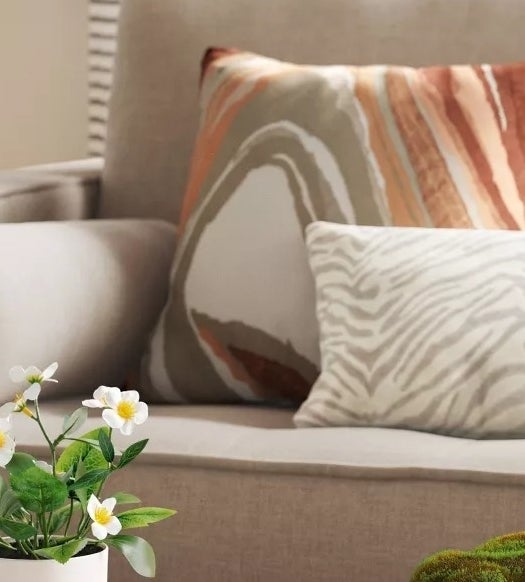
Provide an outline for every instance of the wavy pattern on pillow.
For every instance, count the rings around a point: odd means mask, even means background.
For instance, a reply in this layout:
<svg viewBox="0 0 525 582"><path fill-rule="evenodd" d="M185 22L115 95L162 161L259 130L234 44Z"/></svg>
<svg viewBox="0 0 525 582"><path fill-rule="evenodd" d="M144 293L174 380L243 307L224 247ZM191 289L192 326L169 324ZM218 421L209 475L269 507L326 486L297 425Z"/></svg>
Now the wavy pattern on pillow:
<svg viewBox="0 0 525 582"><path fill-rule="evenodd" d="M405 67L370 67L354 68L350 71L358 112L353 118L367 154L371 184L376 196L387 200L392 224L400 226L429 226L522 229L525 225L524 201L525 197L525 64L495 65L435 67L417 69Z"/></svg>
<svg viewBox="0 0 525 582"><path fill-rule="evenodd" d="M313 71L255 56L229 54L209 65L202 87L202 120L181 219L181 234L172 275L171 298L153 338L151 351L146 363L152 388L162 400L225 401L246 400L303 401L318 375L318 332L315 320L315 299L303 239L304 228L313 221L323 219L354 223L357 215L365 213L368 221L381 223L379 212L368 201L355 208L348 190L352 169L345 158L349 150L333 149L330 137L337 130L353 136L351 118L337 108L337 92L326 96L327 115L337 121L318 128L308 113L318 108L317 98L326 81ZM295 96L293 100L270 100L275 106L269 107L268 92L287 88L290 83L306 84L312 88ZM217 290L222 265L243 264L232 276L228 290ZM211 336L195 314L204 314L213 320L218 333ZM239 240L233 231L244 224L248 240ZM254 230L259 228L264 214L263 239L256 240ZM195 297L205 289L210 297L200 303ZM205 241L214 232L214 245ZM255 189L244 188L250 179ZM250 304L241 312L242 302Z"/></svg>
<svg viewBox="0 0 525 582"><path fill-rule="evenodd" d="M316 220L373 225L465 226L515 228L523 223L523 149L523 65L484 69L468 66L417 70L397 67L302 66L228 49L212 49L204 57L200 102L202 114L183 208L169 300L154 334L144 364L143 385L150 388L149 400L169 401L228 402L243 400L270 400L303 401L319 370L319 337L315 317L314 288L303 241L305 226ZM476 105L459 120L458 108L466 99ZM203 316L213 323L214 333L202 326ZM496 186L491 187L487 167L493 168ZM479 182L481 187L474 198L471 189ZM461 132L453 131L460 120Z"/></svg>
<svg viewBox="0 0 525 582"><path fill-rule="evenodd" d="M382 229L317 223L307 229L311 266L316 279L321 340L322 372L309 397L296 416L298 426L383 426L407 428L465 436L525 436L525 233L436 229Z"/></svg>

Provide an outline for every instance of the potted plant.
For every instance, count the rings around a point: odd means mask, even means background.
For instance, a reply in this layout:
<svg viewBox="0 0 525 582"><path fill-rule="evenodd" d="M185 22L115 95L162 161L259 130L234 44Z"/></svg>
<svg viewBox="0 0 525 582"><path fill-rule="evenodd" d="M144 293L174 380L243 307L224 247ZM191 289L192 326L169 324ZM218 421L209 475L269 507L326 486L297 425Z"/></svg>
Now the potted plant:
<svg viewBox="0 0 525 582"><path fill-rule="evenodd" d="M121 492L110 495L103 493L106 483L114 472L122 470L138 457L148 443L147 439L134 442L120 451L114 445L113 432L118 431L127 437L131 435L135 426L144 423L148 416L148 406L140 400L138 391L101 386L93 393L93 398L82 402L83 406L65 417L60 435L49 435L40 411L39 398L44 383L57 381L54 376L59 364L54 363L42 371L34 366L12 368L9 373L11 380L23 388L12 401L0 407L0 465L7 479L0 475L0 571L3 579L29 580L38 578L39 582L107 582L108 547L115 548L125 556L135 571L146 577L155 577L155 557L151 545L140 537L123 533L126 529L142 527L165 519L174 514L173 510L155 507L143 507L122 511L121 505L140 504L140 500L129 493ZM15 414L22 414L37 424L49 449L49 463L17 450L10 417ZM105 425L82 435L78 434L88 415L88 408L100 408Z"/></svg>

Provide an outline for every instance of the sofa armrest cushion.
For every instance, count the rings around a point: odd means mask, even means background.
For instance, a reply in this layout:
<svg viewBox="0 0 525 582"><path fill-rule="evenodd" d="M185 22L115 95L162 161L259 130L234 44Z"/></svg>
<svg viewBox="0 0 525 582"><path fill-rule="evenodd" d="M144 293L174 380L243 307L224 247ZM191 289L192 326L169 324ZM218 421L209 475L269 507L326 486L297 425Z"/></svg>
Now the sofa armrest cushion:
<svg viewBox="0 0 525 582"><path fill-rule="evenodd" d="M49 397L90 393L101 384L118 386L124 382L133 368L137 367L147 338L166 301L170 267L175 245L175 228L161 221L149 220L98 220L88 221L49 222L0 225L0 247L3 251L0 263L0 403L11 397L14 389L8 379L8 371L14 364L45 366L55 360L59 362L58 384L46 384L42 396Z"/></svg>
<svg viewBox="0 0 525 582"><path fill-rule="evenodd" d="M61 220L72 220L94 218L97 214L100 195L100 180L103 164L102 159L91 159L29 167L13 171L0 171L0 223L15 222Z"/></svg>

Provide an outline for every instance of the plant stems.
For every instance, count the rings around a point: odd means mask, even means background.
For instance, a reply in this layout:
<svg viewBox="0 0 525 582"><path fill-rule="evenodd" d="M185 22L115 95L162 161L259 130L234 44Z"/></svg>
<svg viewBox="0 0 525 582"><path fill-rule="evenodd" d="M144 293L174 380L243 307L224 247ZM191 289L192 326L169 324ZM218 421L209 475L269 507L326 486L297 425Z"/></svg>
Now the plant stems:
<svg viewBox="0 0 525 582"><path fill-rule="evenodd" d="M42 423L40 416L40 412L38 402L38 397L35 401L35 406L36 416L34 417L40 428L43 435L49 446L52 458L52 466L53 476L56 476L56 454L55 447L52 442L47 433Z"/></svg>
<svg viewBox="0 0 525 582"><path fill-rule="evenodd" d="M62 440L78 442L85 444L98 450L100 450L100 447L94 443L81 439L70 437L64 437Z"/></svg>
<svg viewBox="0 0 525 582"><path fill-rule="evenodd" d="M65 527L64 533L64 537L68 536L67 535L70 524L72 517L74 506L74 501L71 497L70 502L70 507L67 521Z"/></svg>
<svg viewBox="0 0 525 582"><path fill-rule="evenodd" d="M0 547L3 547L10 550L13 550L13 547L9 544L5 542L0 538Z"/></svg>
<svg viewBox="0 0 525 582"><path fill-rule="evenodd" d="M17 543L19 549L23 554L28 555L28 553L24 546L22 541L20 539Z"/></svg>
<svg viewBox="0 0 525 582"><path fill-rule="evenodd" d="M38 531L37 531L34 536L33 541L34 548L37 548L38 544ZM38 516L35 512L34 521L32 517L32 524L38 528Z"/></svg>
<svg viewBox="0 0 525 582"><path fill-rule="evenodd" d="M46 524L45 515L41 514L40 516L39 514L39 522L40 528L42 532L44 542L44 546L48 546L49 537L47 528Z"/></svg>

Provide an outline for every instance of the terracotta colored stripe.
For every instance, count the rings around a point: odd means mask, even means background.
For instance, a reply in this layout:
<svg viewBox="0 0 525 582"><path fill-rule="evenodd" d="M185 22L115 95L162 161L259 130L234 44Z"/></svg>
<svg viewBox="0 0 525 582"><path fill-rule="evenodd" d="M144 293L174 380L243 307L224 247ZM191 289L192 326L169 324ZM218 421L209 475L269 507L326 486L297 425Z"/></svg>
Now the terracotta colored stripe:
<svg viewBox="0 0 525 582"><path fill-rule="evenodd" d="M425 204L431 217L433 226L449 226L458 222L463 225L470 226L470 221L462 200L458 197L456 189L444 160L432 134L418 108L413 96L409 85L402 71L393 70L388 76L387 89L392 108L398 127L408 151L411 163L417 175L420 190Z"/></svg>
<svg viewBox="0 0 525 582"><path fill-rule="evenodd" d="M507 154L502 138L501 121L503 114L495 116L492 108L488 101L478 77L472 67L452 67L452 74L455 78L454 87L454 94L472 130L479 145L487 159L491 174L500 196L505 200L505 204L512 214L517 202L520 203L515 178L508 164ZM513 224L507 224L506 227L513 227ZM495 95L499 98L496 90Z"/></svg>
<svg viewBox="0 0 525 582"><path fill-rule="evenodd" d="M195 149L190 174L190 178L184 199L181 215L179 237L183 233L188 219L191 212L198 200L201 189L204 182L214 160L215 154L219 149L221 144L231 125L236 118L237 114L255 95L263 90L269 82L269 78L262 78L253 86L252 90L241 99L231 106L229 110L224 114L220 122L214 125L212 131L208 131L206 127L201 128Z"/></svg>
<svg viewBox="0 0 525 582"><path fill-rule="evenodd" d="M215 337L211 331L203 327L198 328L199 337L207 344L214 354L228 369L231 375L238 381L247 384L247 386L253 390L257 388L256 386L251 386L252 381L246 372L243 366L233 358L227 348L224 347Z"/></svg>
<svg viewBox="0 0 525 582"><path fill-rule="evenodd" d="M439 77L435 75L429 79L440 92L448 97L444 100L447 118L450 125L450 133L456 140L456 146L461 153L472 174L478 180L477 199L478 206L484 217L483 223L486 227L515 228L516 224L512 216L508 211L502 199L498 188L492 177L492 171L489 163L467 119L461 106L457 101L454 95L454 85L458 83L459 67L456 77L453 77L451 68L441 69ZM496 117L497 111L488 86L485 81L483 85L491 112ZM465 84L470 83L467 78Z"/></svg>
<svg viewBox="0 0 525 582"><path fill-rule="evenodd" d="M356 81L355 94L367 118L370 145L379 165L385 181L386 195L392 216L393 224L401 226L416 226L422 224L423 220L420 210L414 200L414 194L410 183L399 160L396 150L389 136L385 121L377 100L377 92L375 84L377 69L373 67L355 68Z"/></svg>
<svg viewBox="0 0 525 582"><path fill-rule="evenodd" d="M501 101L507 117L508 129L502 135L507 153L509 165L513 172L521 199L525 204L525 65L519 66L503 66L493 67L493 74L497 82ZM513 210L523 225L524 212L523 207Z"/></svg>
<svg viewBox="0 0 525 582"><path fill-rule="evenodd" d="M461 201L465 210L464 217L458 217L458 224L450 224L449 226L473 227L475 219L479 225L481 221L477 198L479 190L482 186L477 178L475 168L471 167L471 162L468 154L465 150L461 140L456 134L456 130L448 122L445 105L445 97L425 78L425 71L421 70L414 73L413 90L419 105L424 112L424 116L431 131L443 158L446 163L458 197Z"/></svg>
<svg viewBox="0 0 525 582"><path fill-rule="evenodd" d="M482 85L486 98L494 117L500 124L501 139L507 152L508 160L512 173L516 176L516 172L511 163L512 151L514 148L512 144L515 133L507 130L513 127L513 113L514 105L511 98L506 105L504 95L501 90L501 83L497 82L498 97L501 103L497 103L494 93L494 89L489 82L486 75L481 66L476 66L472 68L476 73L477 77ZM505 194L497 190L497 196L493 196L493 200L497 211L500 217L501 227L504 228L514 229L519 228L519 222L509 209L505 200ZM502 127L502 112L499 107L502 107L504 118L507 124L507 128ZM494 76L494 67L489 67L493 76Z"/></svg>

